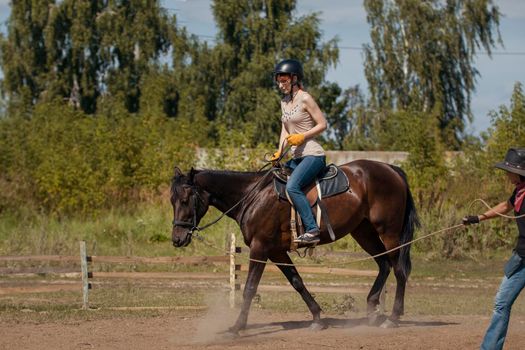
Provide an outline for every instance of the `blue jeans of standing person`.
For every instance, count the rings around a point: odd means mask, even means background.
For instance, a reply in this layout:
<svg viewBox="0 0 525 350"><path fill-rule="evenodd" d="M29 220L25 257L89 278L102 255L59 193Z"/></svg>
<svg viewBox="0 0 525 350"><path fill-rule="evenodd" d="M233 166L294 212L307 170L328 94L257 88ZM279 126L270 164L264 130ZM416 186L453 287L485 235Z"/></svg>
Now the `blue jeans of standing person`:
<svg viewBox="0 0 525 350"><path fill-rule="evenodd" d="M286 163L286 167L292 169L293 171L286 185L286 190L302 220L304 227L306 233L318 232L319 229L314 218L308 201L303 191L305 187L314 182L319 173L324 169L326 165L325 156L306 156L304 157L292 159Z"/></svg>
<svg viewBox="0 0 525 350"><path fill-rule="evenodd" d="M495 298L495 304L492 319L481 345L481 350L491 350L502 349L503 347L509 323L511 308L514 302L522 290L525 286L525 267L522 265L520 269L513 274L510 278L504 277Z"/></svg>

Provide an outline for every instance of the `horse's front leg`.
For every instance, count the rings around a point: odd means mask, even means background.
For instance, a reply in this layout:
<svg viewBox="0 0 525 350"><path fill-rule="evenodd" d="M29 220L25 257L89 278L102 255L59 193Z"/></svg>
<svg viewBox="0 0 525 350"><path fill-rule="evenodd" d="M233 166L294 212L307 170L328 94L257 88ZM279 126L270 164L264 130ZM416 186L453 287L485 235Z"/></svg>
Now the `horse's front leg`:
<svg viewBox="0 0 525 350"><path fill-rule="evenodd" d="M246 328L247 320L249 311L253 298L255 295L267 261L267 254L262 249L252 245L250 249L250 260L248 274L243 293L243 301L241 311L235 324L230 329L231 332L235 333Z"/></svg>
<svg viewBox="0 0 525 350"><path fill-rule="evenodd" d="M270 259L274 262L286 277L295 290L299 293L307 305L313 317L313 322L310 329L318 330L326 328L320 319L321 308L306 288L298 272L288 254L286 251L281 251L270 255Z"/></svg>

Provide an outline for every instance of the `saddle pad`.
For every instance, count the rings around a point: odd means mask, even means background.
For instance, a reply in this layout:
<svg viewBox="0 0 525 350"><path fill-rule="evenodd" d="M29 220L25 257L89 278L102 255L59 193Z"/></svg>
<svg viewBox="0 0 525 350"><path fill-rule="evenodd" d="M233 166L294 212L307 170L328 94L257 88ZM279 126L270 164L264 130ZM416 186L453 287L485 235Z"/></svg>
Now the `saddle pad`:
<svg viewBox="0 0 525 350"><path fill-rule="evenodd" d="M329 164L318 174L317 179L318 181L327 180L336 177L340 169L334 164ZM278 168L273 171L273 176L277 178L282 182L286 183L288 178L291 174L291 170L288 168Z"/></svg>
<svg viewBox="0 0 525 350"><path fill-rule="evenodd" d="M345 192L349 190L349 182L347 177L345 173L341 171L334 165L330 164L325 172L320 173L323 174L318 178L320 185L321 190L322 198L330 197ZM274 188L276 192L281 199L287 200L286 191L286 183L281 177L275 176L274 179Z"/></svg>

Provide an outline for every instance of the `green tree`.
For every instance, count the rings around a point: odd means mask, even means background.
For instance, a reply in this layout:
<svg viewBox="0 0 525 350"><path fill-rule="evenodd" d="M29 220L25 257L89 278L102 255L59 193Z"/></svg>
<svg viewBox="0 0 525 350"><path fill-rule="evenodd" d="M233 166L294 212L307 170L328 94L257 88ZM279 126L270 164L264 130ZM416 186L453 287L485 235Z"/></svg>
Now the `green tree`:
<svg viewBox="0 0 525 350"><path fill-rule="evenodd" d="M102 95L120 100L130 112L138 112L143 78L158 64L160 56L166 54L171 46L172 31L176 26L175 17L169 15L161 6L159 1L93 1L89 0L35 1L22 0L12 3L7 36L0 37L1 63L4 76L2 91L6 94L11 105L20 106L29 110L40 101L52 102L56 99L62 99L90 114L95 113L98 99Z"/></svg>
<svg viewBox="0 0 525 350"><path fill-rule="evenodd" d="M218 88L217 97L218 123L226 125L226 130L247 130L247 146L251 147L260 143L275 143L280 129L278 95L271 77L271 73L277 61L284 58L294 58L303 62L307 84L312 93L317 96L328 67L336 63L338 58L338 51L335 38L325 43L320 43L321 35L318 14L312 14L297 19L294 15L296 0L222 0L213 2L212 8L219 32L216 46L212 50L213 61L211 67L216 78L214 82Z"/></svg>
<svg viewBox="0 0 525 350"><path fill-rule="evenodd" d="M23 109L28 112L40 97L41 93L45 90L46 79L50 69L47 63L47 49L45 41L45 29L49 20L49 9L55 5L55 0L36 1L24 0L11 2L11 13L7 23L7 36L0 33L0 60L4 77L2 81L2 90L7 96L10 106Z"/></svg>
<svg viewBox="0 0 525 350"><path fill-rule="evenodd" d="M512 147L525 147L525 96L523 90L523 84L520 82L516 82L514 87L509 106L501 105L498 111L491 112L491 126L485 135L488 159L486 160L490 163L493 163L504 158L506 151Z"/></svg>
<svg viewBox="0 0 525 350"><path fill-rule="evenodd" d="M334 83L325 83L320 88L318 93L319 97L317 101L322 111L325 113L327 121L330 126L327 137L325 137L326 141L330 140L332 144L330 148L342 150L344 146L343 143L351 127L349 118L348 117L348 108L350 101L350 95L348 91L342 91L338 84Z"/></svg>
<svg viewBox="0 0 525 350"><path fill-rule="evenodd" d="M377 109L413 109L427 112L436 111L442 138L448 148L459 148L465 122L472 119L470 107L471 95L475 88L476 78L479 74L473 63L476 54L481 49L490 54L492 49L500 39L498 28L499 24L500 12L491 0L364 0L368 21L371 27L371 44L364 46L366 60L365 73L369 84L372 106Z"/></svg>
<svg viewBox="0 0 525 350"><path fill-rule="evenodd" d="M380 135L382 131L381 121L383 117L383 113L379 113L368 107L366 98L358 86L348 89L345 93L347 97L347 123L349 127L348 133L344 136L343 143L344 150L373 150L381 148L380 139ZM387 147L382 149L389 149Z"/></svg>
<svg viewBox="0 0 525 350"><path fill-rule="evenodd" d="M165 74L169 77L167 95L172 107L177 103L177 113L168 113L168 115L191 121L200 120L214 121L218 115L218 111L221 107L219 97L221 76L213 67L218 64L213 62L220 60L206 42L201 43L196 36L189 36L184 28L178 28L173 32L172 43L173 47L172 56L172 69ZM208 131L201 129L201 134L207 135Z"/></svg>
<svg viewBox="0 0 525 350"><path fill-rule="evenodd" d="M123 101L128 111L133 112L138 112L141 92L141 86L143 79L162 54L167 54L170 44L170 32L176 25L175 18L168 15L167 11L161 7L160 1L156 0L150 1L133 0L129 1L108 1L108 5L102 12L97 14L96 23L100 34L101 54L104 69L100 72L106 77L104 83L107 87L109 93Z"/></svg>
<svg viewBox="0 0 525 350"><path fill-rule="evenodd" d="M392 116L389 120L389 123L396 123L397 134L391 136L391 141L392 149L403 150L407 151L409 154L403 166L408 176L419 206L429 209L438 204L439 199L446 187L448 170L445 164L444 149L439 136L439 130L436 123L432 124L427 122L421 112L413 112L401 111ZM391 126L384 129L393 131L394 127Z"/></svg>
<svg viewBox="0 0 525 350"><path fill-rule="evenodd" d="M58 97L68 101L72 105L88 113L95 113L97 100L101 93L98 80L102 71L103 62L100 56L100 36L97 27L97 19L105 9L101 1L67 0L50 8L49 14L50 18L45 30L45 43L47 50L47 63L49 70L47 77L46 92L42 100L52 101Z"/></svg>

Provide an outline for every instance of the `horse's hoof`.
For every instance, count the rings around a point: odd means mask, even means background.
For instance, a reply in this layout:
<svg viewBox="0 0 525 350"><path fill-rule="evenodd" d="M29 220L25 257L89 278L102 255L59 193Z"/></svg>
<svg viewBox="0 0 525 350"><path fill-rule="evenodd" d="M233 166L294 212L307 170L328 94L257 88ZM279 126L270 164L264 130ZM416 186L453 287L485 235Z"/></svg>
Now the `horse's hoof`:
<svg viewBox="0 0 525 350"><path fill-rule="evenodd" d="M326 324L320 321L313 321L309 328L312 331L319 331L323 330L327 328Z"/></svg>
<svg viewBox="0 0 525 350"><path fill-rule="evenodd" d="M380 325L384 322L386 318L383 314L378 311L375 311L375 312L368 314L367 319L368 317L368 325L371 326L376 327Z"/></svg>
<svg viewBox="0 0 525 350"><path fill-rule="evenodd" d="M399 327L399 325L397 321L394 321L388 318L380 325L380 328L386 329L397 328Z"/></svg>
<svg viewBox="0 0 525 350"><path fill-rule="evenodd" d="M223 333L223 337L227 339L234 339L239 337L240 335L239 330L233 327L230 327L228 330Z"/></svg>

